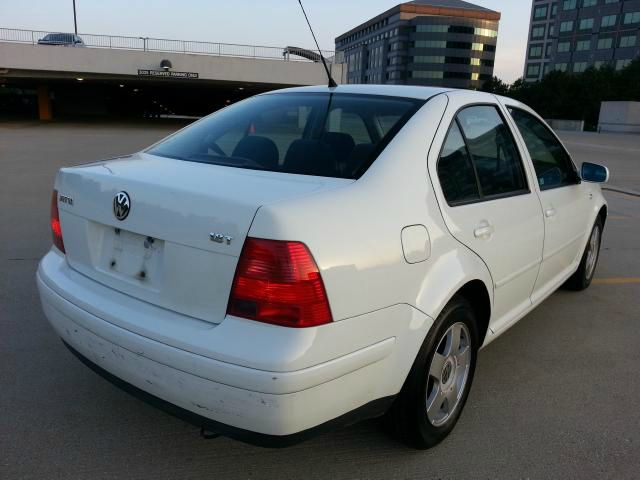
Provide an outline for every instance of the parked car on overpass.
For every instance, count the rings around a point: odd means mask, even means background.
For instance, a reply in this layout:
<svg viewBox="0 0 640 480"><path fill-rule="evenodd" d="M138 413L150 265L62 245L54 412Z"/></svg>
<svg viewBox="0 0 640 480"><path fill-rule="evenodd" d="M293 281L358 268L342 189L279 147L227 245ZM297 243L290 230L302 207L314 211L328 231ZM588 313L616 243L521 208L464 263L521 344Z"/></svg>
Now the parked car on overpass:
<svg viewBox="0 0 640 480"><path fill-rule="evenodd" d="M62 46L81 47L85 47L85 43L78 35L71 33L51 33L46 35L41 39L38 40L38 45L53 45Z"/></svg>
<svg viewBox="0 0 640 480"><path fill-rule="evenodd" d="M607 168L585 162L580 173L559 139L534 111L514 100L479 92L403 86L348 85L291 89L256 96L223 109L135 155L60 170L50 206L54 245L38 266L37 280L45 314L66 345L86 364L122 388L209 430L257 444L285 446L337 425L383 415L392 432L415 448L429 448L444 439L455 425L468 398L479 349L494 340L562 285L580 291L590 286L596 267L608 208L598 183L608 181Z"/></svg>

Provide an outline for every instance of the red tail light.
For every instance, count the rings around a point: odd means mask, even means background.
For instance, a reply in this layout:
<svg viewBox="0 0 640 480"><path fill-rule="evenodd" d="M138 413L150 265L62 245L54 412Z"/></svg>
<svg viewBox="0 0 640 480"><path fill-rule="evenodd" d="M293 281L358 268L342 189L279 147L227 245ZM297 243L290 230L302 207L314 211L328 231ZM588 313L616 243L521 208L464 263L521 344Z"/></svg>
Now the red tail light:
<svg viewBox="0 0 640 480"><path fill-rule="evenodd" d="M321 325L333 321L324 285L317 266L306 245L299 242L279 241L247 238L237 268L230 296L227 313L231 315L283 326L301 328Z"/></svg>
<svg viewBox="0 0 640 480"><path fill-rule="evenodd" d="M61 252L66 253L65 250L62 234L61 224L60 223L58 205L58 194L57 190L54 190L52 195L51 204L50 222L53 239L53 243Z"/></svg>

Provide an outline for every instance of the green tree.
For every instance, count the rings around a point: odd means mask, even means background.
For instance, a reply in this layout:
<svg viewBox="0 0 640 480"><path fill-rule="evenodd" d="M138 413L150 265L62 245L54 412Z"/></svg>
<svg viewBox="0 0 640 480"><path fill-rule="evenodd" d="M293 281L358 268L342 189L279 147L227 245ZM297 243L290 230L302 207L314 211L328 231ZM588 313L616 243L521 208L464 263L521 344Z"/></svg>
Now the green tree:
<svg viewBox="0 0 640 480"><path fill-rule="evenodd" d="M508 95L509 89L509 85L504 82L496 76L494 76L487 80L486 80L481 88L481 91L504 96Z"/></svg>
<svg viewBox="0 0 640 480"><path fill-rule="evenodd" d="M594 130L597 126L602 101L640 101L640 57L620 71L616 71L610 65L597 69L592 67L581 73L571 73L559 71L551 71L538 82L528 82L521 78L509 85L494 77L486 82L481 90L514 98L530 106L546 119L556 119L584 120L587 129Z"/></svg>

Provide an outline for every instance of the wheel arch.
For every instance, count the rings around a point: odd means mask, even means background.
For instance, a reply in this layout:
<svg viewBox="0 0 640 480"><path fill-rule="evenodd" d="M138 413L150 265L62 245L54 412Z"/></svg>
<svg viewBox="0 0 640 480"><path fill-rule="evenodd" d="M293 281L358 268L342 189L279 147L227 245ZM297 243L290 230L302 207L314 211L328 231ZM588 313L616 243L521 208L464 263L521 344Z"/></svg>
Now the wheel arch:
<svg viewBox="0 0 640 480"><path fill-rule="evenodd" d="M608 213L608 208L606 204L604 204L601 208L598 213L598 217L601 221L602 222L602 226L604 227L607 219Z"/></svg>
<svg viewBox="0 0 640 480"><path fill-rule="evenodd" d="M467 283L458 290L455 295L461 296L467 300L474 311L477 323L479 336L479 346L483 345L488 331L491 315L491 298L484 282L480 280L472 280Z"/></svg>

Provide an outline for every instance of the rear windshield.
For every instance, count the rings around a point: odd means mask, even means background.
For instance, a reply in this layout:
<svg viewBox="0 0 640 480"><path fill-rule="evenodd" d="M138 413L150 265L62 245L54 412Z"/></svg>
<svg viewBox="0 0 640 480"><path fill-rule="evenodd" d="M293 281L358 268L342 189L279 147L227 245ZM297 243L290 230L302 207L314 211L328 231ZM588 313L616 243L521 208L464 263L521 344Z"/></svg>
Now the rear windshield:
<svg viewBox="0 0 640 480"><path fill-rule="evenodd" d="M299 174L353 179L362 175L393 137L425 101L411 99L365 95L317 93L283 93L257 96L228 107L196 123L148 150L150 154L181 160L242 168Z"/></svg>

